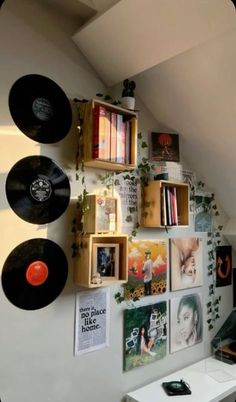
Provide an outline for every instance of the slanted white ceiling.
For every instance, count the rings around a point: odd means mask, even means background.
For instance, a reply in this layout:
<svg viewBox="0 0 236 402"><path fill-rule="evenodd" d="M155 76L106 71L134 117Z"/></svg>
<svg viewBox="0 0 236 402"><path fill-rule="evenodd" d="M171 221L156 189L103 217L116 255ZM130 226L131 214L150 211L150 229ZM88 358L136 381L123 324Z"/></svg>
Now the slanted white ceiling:
<svg viewBox="0 0 236 402"><path fill-rule="evenodd" d="M121 0L105 13L90 21L75 34L73 39L106 84L110 86L119 82L126 78L133 78L137 83L136 93L141 99L157 120L172 131L180 134L181 153L188 164L207 184L230 219L228 228L234 223L230 241L234 238L236 250L236 81L236 14L234 4L229 0Z"/></svg>
<svg viewBox="0 0 236 402"><path fill-rule="evenodd" d="M230 0L120 0L117 4L82 27L72 38L106 84L110 86L119 82L128 77L135 75L194 47L226 32L234 25L235 19L234 7Z"/></svg>

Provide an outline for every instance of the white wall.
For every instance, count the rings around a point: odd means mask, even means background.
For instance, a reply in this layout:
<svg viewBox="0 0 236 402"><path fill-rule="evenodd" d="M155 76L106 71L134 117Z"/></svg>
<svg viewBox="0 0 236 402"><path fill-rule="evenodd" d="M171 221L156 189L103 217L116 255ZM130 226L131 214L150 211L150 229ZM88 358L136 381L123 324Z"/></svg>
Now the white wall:
<svg viewBox="0 0 236 402"><path fill-rule="evenodd" d="M56 144L44 145L33 142L19 131L14 124L8 109L8 96L10 88L20 76L31 73L36 73L48 76L60 85L71 99L76 96L91 98L99 91L103 93L104 87L87 62L69 40L70 28L63 23L63 18L55 19L33 0L17 2L13 0L8 0L0 12L0 145L1 152L0 165L1 192L0 209L1 236L0 257L0 265L3 266L5 260L14 247L20 243L31 238L41 237L50 239L58 243L65 250L69 263L69 277L64 291L55 301L45 308L34 311L20 310L8 301L1 287L0 290L0 316L1 320L0 343L0 395L2 402L48 402L77 401L118 402L128 392L172 371L202 358L209 350L208 340L210 336L205 330L205 342L173 355L169 355L163 360L127 373L122 372L123 358L122 348L123 334L123 310L128 306L124 304L117 306L112 295L118 290L113 288L111 294L110 346L105 349L78 357L73 357L74 299L76 289L72 281L73 262L71 258L71 222L75 209L75 199L79 191L75 178L74 163L76 148L76 133L73 128L64 140ZM72 191L71 203L65 214L51 224L39 226L30 224L19 219L9 207L4 190L6 175L13 164L23 157L36 154L41 154L55 159L65 170L70 178ZM158 129L158 124L141 104L140 129L143 133ZM221 317L222 322L231 310L232 300L228 287L223 293ZM147 238L156 237L162 238L170 236L160 231L146 230L138 236ZM171 294L167 292L165 296L150 297L147 303L172 298ZM172 231L170 235L191 234L192 228ZM90 172L88 188L91 192L93 188L92 180L96 175ZM204 303L207 298L207 286L200 288ZM146 304L146 300L141 300L136 306ZM205 267L207 262L204 254Z"/></svg>

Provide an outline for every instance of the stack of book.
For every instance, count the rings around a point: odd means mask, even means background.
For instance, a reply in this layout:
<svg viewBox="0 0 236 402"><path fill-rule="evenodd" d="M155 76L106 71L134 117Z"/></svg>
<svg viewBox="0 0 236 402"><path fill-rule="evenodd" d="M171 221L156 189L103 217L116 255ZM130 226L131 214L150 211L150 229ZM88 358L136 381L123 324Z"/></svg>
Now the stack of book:
<svg viewBox="0 0 236 402"><path fill-rule="evenodd" d="M171 226L178 225L178 213L177 198L177 194L176 187L174 186L163 186L162 189L162 218L161 216L162 221L162 225L167 226Z"/></svg>
<svg viewBox="0 0 236 402"><path fill-rule="evenodd" d="M135 120L134 118L127 117L123 115L106 109L103 105L95 104L93 111L93 142L92 157L95 159L99 159L118 163L127 164L131 163L131 144L132 126Z"/></svg>

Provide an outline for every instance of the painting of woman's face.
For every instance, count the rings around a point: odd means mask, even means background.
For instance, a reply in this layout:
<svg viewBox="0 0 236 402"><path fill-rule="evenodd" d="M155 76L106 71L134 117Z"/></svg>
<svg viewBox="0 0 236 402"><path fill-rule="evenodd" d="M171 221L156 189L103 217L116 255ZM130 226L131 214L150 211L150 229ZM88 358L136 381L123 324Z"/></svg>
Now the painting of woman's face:
<svg viewBox="0 0 236 402"><path fill-rule="evenodd" d="M183 306L179 313L177 320L177 333L178 331L180 337L186 342L188 342L189 338L191 337L194 326L194 323L196 319L196 312L194 313L192 308L190 306L184 305L186 306Z"/></svg>

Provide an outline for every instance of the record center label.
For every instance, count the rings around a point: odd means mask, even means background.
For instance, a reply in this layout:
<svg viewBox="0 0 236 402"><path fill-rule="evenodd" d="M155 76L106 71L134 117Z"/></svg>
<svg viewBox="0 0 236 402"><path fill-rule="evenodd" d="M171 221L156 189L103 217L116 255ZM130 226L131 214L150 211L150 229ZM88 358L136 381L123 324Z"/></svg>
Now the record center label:
<svg viewBox="0 0 236 402"><path fill-rule="evenodd" d="M33 199L39 202L43 202L47 201L50 197L52 193L52 188L50 183L48 180L41 178L36 178L38 179L34 180L30 186L30 193Z"/></svg>
<svg viewBox="0 0 236 402"><path fill-rule="evenodd" d="M47 280L48 274L48 268L46 264L42 261L34 261L27 267L26 274L26 279L29 284L33 286L37 286L41 285Z"/></svg>
<svg viewBox="0 0 236 402"><path fill-rule="evenodd" d="M42 98L36 98L33 103L32 105L32 109L34 114L39 120L44 121L50 121L53 116L53 108L50 102L46 99L41 97Z"/></svg>

